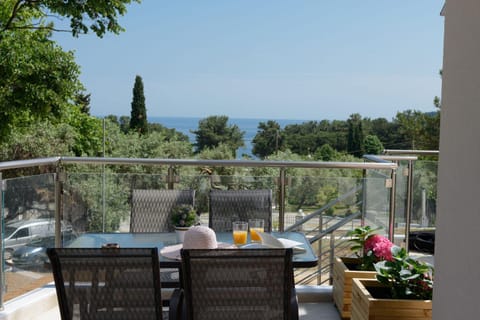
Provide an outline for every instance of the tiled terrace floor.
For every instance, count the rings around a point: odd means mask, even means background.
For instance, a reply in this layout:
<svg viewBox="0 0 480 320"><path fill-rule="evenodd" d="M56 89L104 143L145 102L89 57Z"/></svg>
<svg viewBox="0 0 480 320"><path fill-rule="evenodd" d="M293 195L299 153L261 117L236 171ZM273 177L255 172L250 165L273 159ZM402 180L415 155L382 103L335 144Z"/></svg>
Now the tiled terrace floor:
<svg viewBox="0 0 480 320"><path fill-rule="evenodd" d="M49 283L53 282L53 275L45 273L42 274L25 271L21 272L5 272L7 286L8 286L6 291L4 295L4 300L5 302L10 300L34 289L39 288Z"/></svg>
<svg viewBox="0 0 480 320"><path fill-rule="evenodd" d="M54 285L51 284L43 288L33 291L15 299L6 302L4 311L0 312L0 320L20 319L39 320L61 320L56 302L56 298ZM332 288L328 286L310 287L312 286L301 286L296 288L300 304L299 311L300 320L315 320L319 319L326 320L339 320L341 319L332 301Z"/></svg>

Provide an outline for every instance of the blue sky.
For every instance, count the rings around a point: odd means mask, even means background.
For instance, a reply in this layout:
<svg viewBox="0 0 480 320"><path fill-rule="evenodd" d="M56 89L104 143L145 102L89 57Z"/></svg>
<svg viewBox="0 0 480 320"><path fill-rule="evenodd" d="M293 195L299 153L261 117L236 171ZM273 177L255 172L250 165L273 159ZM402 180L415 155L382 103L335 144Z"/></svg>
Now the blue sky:
<svg viewBox="0 0 480 320"><path fill-rule="evenodd" d="M81 79L91 96L91 113L96 116L115 115L130 115L133 86L136 74L143 78L148 117L170 117L175 116L204 117L212 115L226 115L232 118L294 119L307 120L345 120L354 112L370 118L386 117L389 121L400 111L412 109L424 112L435 110L432 100L441 93L441 80L438 73L442 66L444 18L439 15L445 0L363 0L326 1L322 0L145 0L140 4L133 3L119 23L127 30L119 35L110 34L101 39L91 34L74 38L66 34L56 34L54 38L65 50L74 50L77 62L81 67Z"/></svg>

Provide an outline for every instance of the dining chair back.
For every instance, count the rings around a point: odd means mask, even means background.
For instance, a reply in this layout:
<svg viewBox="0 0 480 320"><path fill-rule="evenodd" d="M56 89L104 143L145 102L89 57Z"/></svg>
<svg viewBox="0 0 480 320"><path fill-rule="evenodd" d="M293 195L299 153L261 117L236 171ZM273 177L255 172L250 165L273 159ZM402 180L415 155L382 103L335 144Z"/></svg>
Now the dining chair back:
<svg viewBox="0 0 480 320"><path fill-rule="evenodd" d="M85 319L89 320L124 319L162 319L162 308L158 248L47 248L47 254L51 262L58 300L59 307L62 320Z"/></svg>
<svg viewBox="0 0 480 320"><path fill-rule="evenodd" d="M298 304L295 292L292 261L292 249L212 249L208 250L200 249L184 249L181 253L184 284L183 289L183 309L185 318L189 320L209 319L214 320L246 319L250 320L271 319L298 319Z"/></svg>
<svg viewBox="0 0 480 320"><path fill-rule="evenodd" d="M187 204L194 206L195 190L182 190L160 189L134 189L132 192L130 226L130 232L169 232L174 231L174 227L170 220L171 212L176 205Z"/></svg>
<svg viewBox="0 0 480 320"><path fill-rule="evenodd" d="M266 232L271 232L272 228L272 191L269 189L259 189L255 190L211 190L209 196L209 227L218 232L232 231L232 221L246 221L253 218L264 219L264 227Z"/></svg>

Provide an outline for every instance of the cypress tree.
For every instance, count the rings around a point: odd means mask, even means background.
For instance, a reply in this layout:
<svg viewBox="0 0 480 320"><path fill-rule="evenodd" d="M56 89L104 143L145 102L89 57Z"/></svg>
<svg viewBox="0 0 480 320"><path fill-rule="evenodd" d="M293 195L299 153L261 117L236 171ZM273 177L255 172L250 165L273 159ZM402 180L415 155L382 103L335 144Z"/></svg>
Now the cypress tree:
<svg viewBox="0 0 480 320"><path fill-rule="evenodd" d="M361 116L358 114L353 114L347 121L348 125L347 146L347 151L351 154L357 157L362 157L364 150L363 141L364 139L363 134L363 130Z"/></svg>
<svg viewBox="0 0 480 320"><path fill-rule="evenodd" d="M141 77L137 75L135 79L133 90L133 97L131 107L130 130L134 130L140 134L147 134L148 126L146 110L145 99L143 86L143 82Z"/></svg>

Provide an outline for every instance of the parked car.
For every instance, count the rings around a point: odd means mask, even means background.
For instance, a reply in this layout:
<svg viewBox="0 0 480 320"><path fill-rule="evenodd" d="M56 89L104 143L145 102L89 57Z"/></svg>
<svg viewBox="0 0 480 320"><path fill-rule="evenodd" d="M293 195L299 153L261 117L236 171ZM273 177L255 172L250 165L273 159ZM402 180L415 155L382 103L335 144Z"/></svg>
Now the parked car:
<svg viewBox="0 0 480 320"><path fill-rule="evenodd" d="M55 235L55 219L32 219L30 220L23 220L11 222L7 222L5 226L4 245L5 250L4 259L9 260L13 251L18 248L26 244L35 238L42 238ZM62 232L72 232L72 227L62 222Z"/></svg>
<svg viewBox="0 0 480 320"><path fill-rule="evenodd" d="M49 261L46 253L46 249L50 247L55 247L55 236L47 236L49 237L35 238L33 239L25 245L18 248L12 253L12 262L15 267L24 268L40 268L44 267L47 262L48 265ZM63 246L65 246L76 238L75 234L71 232L65 232L62 237Z"/></svg>

